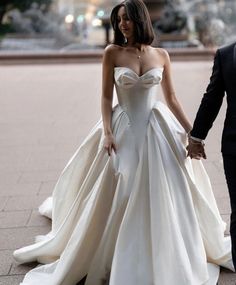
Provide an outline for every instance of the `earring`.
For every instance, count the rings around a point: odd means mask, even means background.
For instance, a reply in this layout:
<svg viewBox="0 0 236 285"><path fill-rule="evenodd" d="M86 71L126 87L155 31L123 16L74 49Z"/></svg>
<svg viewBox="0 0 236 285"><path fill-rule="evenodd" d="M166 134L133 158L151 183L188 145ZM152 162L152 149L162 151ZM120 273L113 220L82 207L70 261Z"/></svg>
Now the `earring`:
<svg viewBox="0 0 236 285"><path fill-rule="evenodd" d="M126 45L128 41L126 37L124 37L124 42Z"/></svg>

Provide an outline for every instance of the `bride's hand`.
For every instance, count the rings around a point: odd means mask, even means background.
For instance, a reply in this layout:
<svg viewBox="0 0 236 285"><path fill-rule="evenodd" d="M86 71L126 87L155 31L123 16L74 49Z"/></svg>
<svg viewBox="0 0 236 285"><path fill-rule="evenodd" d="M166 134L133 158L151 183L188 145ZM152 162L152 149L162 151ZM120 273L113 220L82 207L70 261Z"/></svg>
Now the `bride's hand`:
<svg viewBox="0 0 236 285"><path fill-rule="evenodd" d="M112 152L112 148L116 154L117 149L114 138L112 134L109 135L106 135L105 138L104 143L104 147L107 151L109 156L110 156Z"/></svg>

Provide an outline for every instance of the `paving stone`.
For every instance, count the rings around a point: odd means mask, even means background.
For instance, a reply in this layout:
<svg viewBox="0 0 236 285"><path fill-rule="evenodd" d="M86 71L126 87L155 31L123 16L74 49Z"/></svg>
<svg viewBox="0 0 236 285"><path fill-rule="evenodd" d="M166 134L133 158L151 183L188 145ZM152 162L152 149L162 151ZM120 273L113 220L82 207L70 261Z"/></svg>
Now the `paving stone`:
<svg viewBox="0 0 236 285"><path fill-rule="evenodd" d="M34 268L39 265L37 262L33 262L25 264L19 264L15 261L14 260L10 269L9 275L15 275L24 274L24 275L30 270Z"/></svg>
<svg viewBox="0 0 236 285"><path fill-rule="evenodd" d="M7 229L0 229L0 250L4 250L9 249L14 250L27 245L34 243L35 238L36 237L34 236L47 234L51 229L51 227L49 226L46 226L42 227L27 227Z"/></svg>
<svg viewBox="0 0 236 285"><path fill-rule="evenodd" d="M47 197L46 193L41 195L37 195L19 196L14 196L9 198L4 209L6 211L17 211L32 209L37 209L40 205Z"/></svg>
<svg viewBox="0 0 236 285"><path fill-rule="evenodd" d="M33 227L35 226L39 227L40 226L51 226L51 220L46 217L43 216L39 214L39 212L34 210L32 213L32 214L28 222L27 226Z"/></svg>
<svg viewBox="0 0 236 285"><path fill-rule="evenodd" d="M230 214L231 210L230 212L230 203L229 198L221 198L217 200L217 204L220 212L222 214Z"/></svg>
<svg viewBox="0 0 236 285"><path fill-rule="evenodd" d="M46 145L44 149L43 146L39 145L39 148L32 151L27 163L24 167L24 172L27 171L29 172L36 171L42 172L46 170L49 171L61 171L65 165L66 161L65 157L62 158L58 155L54 148L54 147L53 143L51 149Z"/></svg>
<svg viewBox="0 0 236 285"><path fill-rule="evenodd" d="M1 159L0 170L2 172L21 172L22 170L26 164L31 151L31 147L28 145L19 146L15 146L13 147L8 145L6 146L1 145L0 154Z"/></svg>
<svg viewBox="0 0 236 285"><path fill-rule="evenodd" d="M11 196L28 195L37 194L39 190L41 183L39 182L35 182L37 183L21 183L6 185L1 187L0 196L0 200L1 198L1 196Z"/></svg>
<svg viewBox="0 0 236 285"><path fill-rule="evenodd" d="M6 172L0 172L0 190L2 187L2 185L8 185L14 183L14 184L18 183L19 179L20 181L21 173L17 173L13 172L14 173Z"/></svg>
<svg viewBox="0 0 236 285"><path fill-rule="evenodd" d="M205 163L212 162L221 161L222 159L222 154L220 150L218 151L213 151L210 149L211 145L211 140L209 137L209 142L205 141L206 145L206 151L207 159L202 161L205 166ZM219 142L218 144L220 144Z"/></svg>
<svg viewBox="0 0 236 285"><path fill-rule="evenodd" d="M226 222L227 226L226 229L225 234L229 235L230 233L229 234L230 220L230 216L228 213L227 215L221 214L221 216L224 222Z"/></svg>
<svg viewBox="0 0 236 285"><path fill-rule="evenodd" d="M1 279L1 275L19 275L25 274L30 270L36 267L38 264L37 262L33 262L24 264L20 264L15 261L13 257L13 250L0 250L0 277Z"/></svg>
<svg viewBox="0 0 236 285"><path fill-rule="evenodd" d="M19 182L19 183L36 182L42 182L55 181L59 176L60 172L58 171L35 171L33 172L24 172L21 176Z"/></svg>
<svg viewBox="0 0 236 285"><path fill-rule="evenodd" d="M20 281L21 283L24 277L24 275L16 275L14 276L0 276L0 285L19 285Z"/></svg>
<svg viewBox="0 0 236 285"><path fill-rule="evenodd" d="M214 184L216 184L220 183L221 184L225 183L225 177L223 172L216 166L214 162L205 162L204 165L206 169L209 176L210 176L212 182L213 180Z"/></svg>
<svg viewBox="0 0 236 285"><path fill-rule="evenodd" d="M48 162L47 168L51 171L51 170L58 171L59 175L60 174L66 165L72 155L71 153L66 159L52 159L49 161Z"/></svg>
<svg viewBox="0 0 236 285"><path fill-rule="evenodd" d="M36 157L38 158L32 157L30 157L23 169L24 169L24 172L28 172L37 171L42 172L48 169L48 159L44 159L41 157ZM37 154L39 155L42 153ZM24 179L23 177L22 180Z"/></svg>
<svg viewBox="0 0 236 285"><path fill-rule="evenodd" d="M54 187L55 187L57 181L51 181L49 182L42 182L38 193L39 195L44 194L48 194L50 196L52 195Z"/></svg>
<svg viewBox="0 0 236 285"><path fill-rule="evenodd" d="M0 210L1 212L4 208L6 204L8 199L10 198L8 197L1 197L0 195Z"/></svg>
<svg viewBox="0 0 236 285"><path fill-rule="evenodd" d="M0 276L3 275L8 275L10 271L11 266L13 261L12 252L11 250L0 250Z"/></svg>
<svg viewBox="0 0 236 285"><path fill-rule="evenodd" d="M218 283L220 285L235 285L236 283L236 274L231 272L231 271L222 270L220 276Z"/></svg>
<svg viewBox="0 0 236 285"><path fill-rule="evenodd" d="M66 161L72 156L79 146L80 145L79 141L75 144L68 143L66 144L62 144L58 142L58 143L54 145L54 153L55 153L57 158L60 159L66 160Z"/></svg>
<svg viewBox="0 0 236 285"><path fill-rule="evenodd" d="M26 210L28 211L18 211L4 212L6 211L0 212L0 228L12 228L21 227L26 225L30 217L32 211L30 210Z"/></svg>
<svg viewBox="0 0 236 285"><path fill-rule="evenodd" d="M219 170L224 174L224 173L223 158L219 159L221 160L215 160L214 163Z"/></svg>
<svg viewBox="0 0 236 285"><path fill-rule="evenodd" d="M212 187L214 192L215 197L220 200L221 198L225 198L229 199L229 195L227 185L224 183L216 183L218 184L212 183Z"/></svg>

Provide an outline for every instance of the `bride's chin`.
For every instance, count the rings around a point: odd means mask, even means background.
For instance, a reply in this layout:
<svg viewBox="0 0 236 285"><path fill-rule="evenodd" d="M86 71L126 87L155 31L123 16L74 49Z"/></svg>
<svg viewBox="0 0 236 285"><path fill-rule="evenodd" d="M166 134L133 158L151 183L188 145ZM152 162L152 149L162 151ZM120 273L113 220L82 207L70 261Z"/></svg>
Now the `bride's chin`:
<svg viewBox="0 0 236 285"><path fill-rule="evenodd" d="M123 35L129 42L132 38L132 37L126 34L123 34Z"/></svg>

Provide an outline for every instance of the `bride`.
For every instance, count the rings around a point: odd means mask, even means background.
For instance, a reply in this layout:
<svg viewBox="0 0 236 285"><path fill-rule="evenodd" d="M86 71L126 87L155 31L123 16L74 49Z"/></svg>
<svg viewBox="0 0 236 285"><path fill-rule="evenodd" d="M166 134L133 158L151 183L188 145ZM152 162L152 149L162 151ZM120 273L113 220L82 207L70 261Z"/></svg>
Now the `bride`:
<svg viewBox="0 0 236 285"><path fill-rule="evenodd" d="M191 160L186 154L187 134L191 129L191 125L185 115L175 95L171 79L170 61L166 50L151 47L154 36L149 14L145 5L141 0L126 0L112 9L111 21L114 32L114 43L105 48L103 62L102 120L98 122L70 160L59 178L52 195L40 207L40 213L52 219L52 229L47 235L37 237L36 243L16 250L13 257L20 263L36 261L42 264L27 273L21 285L75 285L86 276L85 285L100 285L104 284L117 285L216 285L219 274L219 265L232 268L229 238L224 237L225 225L220 216L207 174L199 160ZM157 100L158 88L161 83L167 106ZM112 108L113 90L115 84L119 104Z"/></svg>

